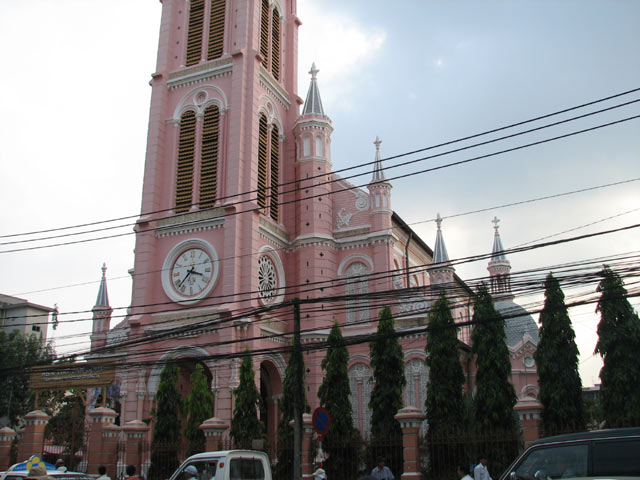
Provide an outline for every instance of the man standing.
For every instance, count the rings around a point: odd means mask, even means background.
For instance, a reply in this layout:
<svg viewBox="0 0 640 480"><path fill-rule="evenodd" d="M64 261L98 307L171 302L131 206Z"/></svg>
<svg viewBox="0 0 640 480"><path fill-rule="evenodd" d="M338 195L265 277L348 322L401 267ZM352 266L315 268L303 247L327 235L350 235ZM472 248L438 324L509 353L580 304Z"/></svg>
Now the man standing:
<svg viewBox="0 0 640 480"><path fill-rule="evenodd" d="M479 461L479 463L475 466L474 471L474 480L492 480L489 474L488 470L486 466L487 464L487 460L485 456L482 456Z"/></svg>
<svg viewBox="0 0 640 480"><path fill-rule="evenodd" d="M378 480L394 480L394 476L389 468L390 467L385 466L385 459L382 457L378 457L378 464L371 472L371 476Z"/></svg>

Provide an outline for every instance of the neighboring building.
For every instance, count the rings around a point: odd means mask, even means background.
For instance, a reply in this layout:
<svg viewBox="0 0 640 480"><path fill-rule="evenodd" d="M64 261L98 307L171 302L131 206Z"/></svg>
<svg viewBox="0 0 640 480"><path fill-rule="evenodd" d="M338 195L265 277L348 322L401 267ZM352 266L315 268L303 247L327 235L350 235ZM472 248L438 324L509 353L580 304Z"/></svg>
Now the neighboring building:
<svg viewBox="0 0 640 480"><path fill-rule="evenodd" d="M47 340L49 317L51 313L57 309L32 303L27 300L6 295L0 294L0 328L8 333L17 330L23 335L33 334L42 337L43 343Z"/></svg>
<svg viewBox="0 0 640 480"><path fill-rule="evenodd" d="M137 222L132 301L127 317L112 329L104 274L94 312L93 358L108 357L121 362L117 378L122 423L150 418L162 370L168 358L182 359L180 385L185 395L194 363L203 363L216 398L214 415L229 422L233 409L233 392L239 383L239 354L246 348L264 351L253 360L264 404L263 419L272 442L278 421L278 403L288 356L277 351L291 342L292 308L284 301L301 298L302 344L325 341L334 318L342 325L345 338L375 332L378 312L385 305L392 306L405 355L407 384L404 403L424 409L428 371L424 361L426 312L441 288L449 296L456 321L471 319L471 289L456 275L447 255L440 218L433 251L392 209L391 184L386 180L381 159L381 141L376 138L372 176L366 188L358 188L331 171L331 120L322 107L315 64L301 114L297 83L297 30L300 24L294 0L164 0L157 66L151 80L152 94L141 213ZM369 400L373 383L367 342L351 347L349 368L354 422L363 434L370 430ZM318 405L317 391L324 377L320 366L324 351L305 353L308 402L312 408ZM460 330L461 360L466 369L470 334L468 326ZM537 377L531 369L521 390L527 393L537 388ZM534 335L523 339L527 352ZM469 388L473 388L471 371L467 371ZM510 276L501 270L501 281Z"/></svg>

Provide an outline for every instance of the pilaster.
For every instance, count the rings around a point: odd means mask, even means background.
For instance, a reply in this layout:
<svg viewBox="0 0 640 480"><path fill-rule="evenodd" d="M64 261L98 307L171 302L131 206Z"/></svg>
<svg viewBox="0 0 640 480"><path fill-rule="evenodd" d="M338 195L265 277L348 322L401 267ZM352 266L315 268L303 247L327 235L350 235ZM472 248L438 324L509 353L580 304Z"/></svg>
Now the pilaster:
<svg viewBox="0 0 640 480"><path fill-rule="evenodd" d="M34 455L42 455L44 443L44 432L50 416L39 410L33 410L24 416L25 426L18 448L18 459L25 459Z"/></svg>
<svg viewBox="0 0 640 480"><path fill-rule="evenodd" d="M399 421L403 434L403 473L401 477L402 480L416 480L421 479L419 449L419 444L420 426L425 417L419 409L410 406L402 409L395 415L395 419Z"/></svg>

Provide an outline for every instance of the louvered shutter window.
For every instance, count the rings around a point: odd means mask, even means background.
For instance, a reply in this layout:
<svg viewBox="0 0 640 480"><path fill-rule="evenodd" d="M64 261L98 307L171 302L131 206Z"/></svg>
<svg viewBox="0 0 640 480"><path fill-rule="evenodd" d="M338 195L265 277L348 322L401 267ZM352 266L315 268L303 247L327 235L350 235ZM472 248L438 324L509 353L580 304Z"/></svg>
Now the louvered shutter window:
<svg viewBox="0 0 640 480"><path fill-rule="evenodd" d="M189 18L186 60L186 66L194 65L199 63L201 56L202 41L203 33L204 11L204 0L192 0Z"/></svg>
<svg viewBox="0 0 640 480"><path fill-rule="evenodd" d="M191 206L192 201L193 179L194 150L195 142L196 117L194 111L188 111L183 114L181 120L180 127L177 164L176 187L176 201L175 206L176 212L183 212L188 211Z"/></svg>
<svg viewBox="0 0 640 480"><path fill-rule="evenodd" d="M217 188L217 174L219 143L219 108L214 105L207 108L204 113L202 136L202 151L200 173L200 198L199 200L200 208L207 208L213 206L216 198Z"/></svg>
<svg viewBox="0 0 640 480"><path fill-rule="evenodd" d="M278 197L279 171L279 134L278 129L275 125L271 133L270 158L271 163L270 168L270 215L273 220L277 222L279 218L278 213L279 202Z"/></svg>
<svg viewBox="0 0 640 480"><path fill-rule="evenodd" d="M272 35L271 52L272 56L271 63L271 70L273 75L276 80L280 80L280 16L277 9L274 9L272 16Z"/></svg>
<svg viewBox="0 0 640 480"><path fill-rule="evenodd" d="M210 18L210 26L207 59L210 60L218 58L222 56L223 50L224 31L225 23L225 0L212 0Z"/></svg>
<svg viewBox="0 0 640 480"><path fill-rule="evenodd" d="M265 68L268 68L269 44L269 4L268 0L262 0L261 17L260 45L260 53L263 58L263 62L262 63Z"/></svg>
<svg viewBox="0 0 640 480"><path fill-rule="evenodd" d="M268 135L267 120L264 115L260 115L259 124L258 164L257 200L258 205L263 208L266 207L266 197L267 175L267 145Z"/></svg>

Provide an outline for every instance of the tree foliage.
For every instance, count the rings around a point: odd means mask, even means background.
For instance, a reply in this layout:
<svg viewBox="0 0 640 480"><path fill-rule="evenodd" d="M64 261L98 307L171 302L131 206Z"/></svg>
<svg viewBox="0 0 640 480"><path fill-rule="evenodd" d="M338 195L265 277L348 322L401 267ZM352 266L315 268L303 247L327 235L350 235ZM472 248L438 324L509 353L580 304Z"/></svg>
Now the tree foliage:
<svg viewBox="0 0 640 480"><path fill-rule="evenodd" d="M600 402L603 416L608 427L629 426L636 426L640 424L640 320L627 298L627 292L621 277L606 266L601 273L603 277L597 289L601 294L596 311L600 312L601 318L598 327L598 341L595 351L603 357L603 366L600 372L601 385Z"/></svg>
<svg viewBox="0 0 640 480"><path fill-rule="evenodd" d="M290 355L283 382L283 393L279 403L279 408L281 415L278 426L277 439L277 449L278 461L274 468L274 478L279 479L290 479L293 475L293 427L289 424L294 418L294 406L295 390L299 382L296 377L296 365L299 364L302 374L303 379L302 383L304 386L305 368L304 358L301 352L294 352ZM306 394L303 387L302 391L304 410L307 413L311 408L307 405L306 398Z"/></svg>
<svg viewBox="0 0 640 480"><path fill-rule="evenodd" d="M235 401L235 406L231 423L230 435L234 440L236 448L241 448L248 449L252 448L252 440L264 439L264 427L258 416L259 407L261 401L260 394L255 384L255 377L252 360L248 353L244 353L240 369L240 382L238 387L234 393Z"/></svg>
<svg viewBox="0 0 640 480"><path fill-rule="evenodd" d="M80 460L74 453L81 450L84 444L85 408L83 397L85 394L85 390L71 390L64 398L46 425L45 434L46 438L53 440L54 444L64 447L64 451L60 456L64 458L66 466L71 470L75 470Z"/></svg>
<svg viewBox="0 0 640 480"><path fill-rule="evenodd" d="M33 334L23 335L15 330L11 332L0 331L0 375L2 386L0 390L0 417L5 425L17 428L25 415L34 409L34 394L28 390L30 372L32 366L52 364L55 354L51 346L43 342L41 336ZM53 392L41 392L39 396L39 403L38 408L51 414L57 399L62 396Z"/></svg>
<svg viewBox="0 0 640 480"><path fill-rule="evenodd" d="M328 348L326 355L321 364L322 369L326 372L318 393L320 404L328 410L331 416L331 424L329 432L323 436L323 448L329 455L324 467L329 478L346 478L355 477L358 471L359 463L358 453L359 447L359 434L353 425L351 402L349 398L351 394L347 369L349 358L349 353L344 343L341 331L335 320L327 340Z"/></svg>
<svg viewBox="0 0 640 480"><path fill-rule="evenodd" d="M453 319L447 299L442 295L434 304L428 318L428 327L426 351L427 357L426 362L430 369L426 400L425 404L430 433L440 435L459 431L464 427L465 405L463 395L463 388L465 379L459 356L459 345L457 335L458 330Z"/></svg>
<svg viewBox="0 0 640 480"><path fill-rule="evenodd" d="M557 280L550 272L545 281L545 300L544 307L540 315L540 340L534 355L536 361L540 388L539 401L543 404L542 419L543 432L546 436L553 435L566 431L580 431L585 429L585 424L582 394L582 385L578 369L578 360L579 352L575 340L575 336L564 300L564 295Z"/></svg>
<svg viewBox="0 0 640 480"><path fill-rule="evenodd" d="M206 441L203 431L199 428L202 423L213 416L214 410L214 397L210 391L204 369L201 364L196 364L195 368L191 376L191 391L187 397L185 404L187 416L187 425L185 431L185 436L188 442L187 455L191 455L205 451Z"/></svg>
<svg viewBox="0 0 640 480"><path fill-rule="evenodd" d="M513 407L518 402L513 387L509 381L511 369L503 318L494 308L492 298L485 284L481 284L475 296L473 320L474 328L472 335L472 351L476 358L476 391L474 400L475 412L474 421L478 434L486 438L498 435L504 439L504 443L487 442L482 448L493 464L500 468L504 466L516 456L518 448L519 429Z"/></svg>
<svg viewBox="0 0 640 480"><path fill-rule="evenodd" d="M179 464L176 447L181 444L181 416L183 409L183 400L177 386L179 369L173 358L169 358L162 371L156 398L156 409L154 417L153 435L151 449L151 464L148 477L152 480L169 478Z"/></svg>
<svg viewBox="0 0 640 480"><path fill-rule="evenodd" d="M401 471L402 448L390 447L390 443L401 442L402 431L399 423L394 417L403 406L402 392L406 382L404 371L404 365L402 349L395 334L394 321L390 307L386 307L380 311L377 332L375 341L370 343L370 351L371 365L373 369L374 385L369 404L371 411L371 428L373 449L369 455L370 464L375 464L375 456L381 454L387 457L387 462L393 471Z"/></svg>

